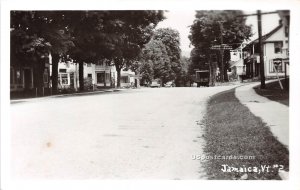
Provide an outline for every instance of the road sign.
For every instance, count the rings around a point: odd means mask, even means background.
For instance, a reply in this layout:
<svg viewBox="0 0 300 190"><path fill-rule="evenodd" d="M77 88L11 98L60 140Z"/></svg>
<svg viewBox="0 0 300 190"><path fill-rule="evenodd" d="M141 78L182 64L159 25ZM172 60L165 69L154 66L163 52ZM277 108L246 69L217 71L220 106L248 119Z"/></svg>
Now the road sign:
<svg viewBox="0 0 300 190"><path fill-rule="evenodd" d="M210 49L217 50L231 50L232 48L232 46L226 44L222 44L220 45L214 45L210 47Z"/></svg>

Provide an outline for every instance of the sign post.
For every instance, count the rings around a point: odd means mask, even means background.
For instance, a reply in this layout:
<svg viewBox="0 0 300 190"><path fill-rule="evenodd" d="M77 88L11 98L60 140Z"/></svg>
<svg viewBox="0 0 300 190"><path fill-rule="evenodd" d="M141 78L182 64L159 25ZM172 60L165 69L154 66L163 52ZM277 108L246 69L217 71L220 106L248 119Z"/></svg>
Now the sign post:
<svg viewBox="0 0 300 190"><path fill-rule="evenodd" d="M210 47L210 49L215 50L219 50L221 54L221 73L220 71L221 77L221 82L224 82L224 67L223 60L224 50L232 50L232 46L231 46L227 44L222 44L220 45L214 45Z"/></svg>
<svg viewBox="0 0 300 190"><path fill-rule="evenodd" d="M281 88L281 90L283 90L283 86L279 78L278 71L277 69L280 63L281 65L282 63L282 59L277 59L273 61L273 67L276 73L277 78L280 86ZM277 65L277 68L276 67Z"/></svg>

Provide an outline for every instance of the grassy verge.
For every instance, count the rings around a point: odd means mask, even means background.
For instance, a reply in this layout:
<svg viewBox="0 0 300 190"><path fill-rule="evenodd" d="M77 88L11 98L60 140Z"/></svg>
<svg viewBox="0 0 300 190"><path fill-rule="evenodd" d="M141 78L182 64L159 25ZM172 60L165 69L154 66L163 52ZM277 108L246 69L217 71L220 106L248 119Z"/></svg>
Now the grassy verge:
<svg viewBox="0 0 300 190"><path fill-rule="evenodd" d="M260 89L259 86L253 89L257 92L256 93L267 98L271 100L276 101L282 104L289 106L289 92L288 90L281 90L280 86L278 82L279 81L277 81L270 83L266 84L266 89ZM285 84L284 80L281 80L282 84L283 85L285 89L287 88L285 85ZM289 81L288 82L289 84Z"/></svg>
<svg viewBox="0 0 300 190"><path fill-rule="evenodd" d="M207 114L204 120L205 128L205 133L204 137L206 141L206 145L204 149L207 159L203 162L209 178L210 179L280 179L278 175L278 169L282 167L287 171L289 170L289 152L287 148L279 142L273 136L266 124L262 122L262 120L251 113L248 108L241 104L235 96L234 94L234 90L230 90L213 96L208 103ZM234 158L234 156L254 156L255 158L242 159ZM224 165L228 165L233 171L227 172L223 172ZM265 168L269 166L268 170ZM263 167L265 170L261 171Z"/></svg>

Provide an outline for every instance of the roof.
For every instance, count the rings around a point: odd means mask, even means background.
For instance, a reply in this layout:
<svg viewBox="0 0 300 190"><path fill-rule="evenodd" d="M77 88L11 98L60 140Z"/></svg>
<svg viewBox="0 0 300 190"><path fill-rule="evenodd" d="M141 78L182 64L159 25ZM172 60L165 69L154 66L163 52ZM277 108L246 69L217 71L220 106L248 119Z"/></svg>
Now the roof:
<svg viewBox="0 0 300 190"><path fill-rule="evenodd" d="M281 24L268 33L262 36L262 41L265 41L267 39L279 30L283 25ZM243 48L246 48L251 45L254 44L258 43L259 41L258 37L257 39L256 39L252 41Z"/></svg>
<svg viewBox="0 0 300 190"><path fill-rule="evenodd" d="M243 66L243 60L241 59L237 61L230 61L230 68L234 67L235 66Z"/></svg>

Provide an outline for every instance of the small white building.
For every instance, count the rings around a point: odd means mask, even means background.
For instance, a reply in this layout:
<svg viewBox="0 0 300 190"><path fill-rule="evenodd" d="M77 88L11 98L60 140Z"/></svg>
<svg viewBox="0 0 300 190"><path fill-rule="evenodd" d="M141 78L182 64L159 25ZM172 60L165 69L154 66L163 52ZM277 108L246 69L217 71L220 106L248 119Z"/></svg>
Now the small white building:
<svg viewBox="0 0 300 190"><path fill-rule="evenodd" d="M275 77L276 75L276 69L277 71L279 76L284 76L285 68L288 76L289 74L289 54L288 45L289 47L288 37L285 32L283 26L281 25L279 29L271 35L264 40L264 46L265 66L265 73L266 77Z"/></svg>
<svg viewBox="0 0 300 190"><path fill-rule="evenodd" d="M121 87L136 87L136 88L140 87L140 78L139 76L135 74L135 72L128 70L127 71L123 70L121 72L121 79L120 83Z"/></svg>
<svg viewBox="0 0 300 190"><path fill-rule="evenodd" d="M79 88L79 64L71 61L69 62L59 62L58 67L58 89L74 89L76 92ZM84 63L84 77L85 83L90 83L90 85L92 85L94 80L93 78L94 72L94 68L93 70L94 65L90 63Z"/></svg>
<svg viewBox="0 0 300 190"><path fill-rule="evenodd" d="M280 22L278 27L275 28L271 31L262 37L264 57L264 73L266 78L274 78L278 75L280 77L284 77L285 75L289 75L289 45L288 32L282 23ZM260 75L260 64L259 47L258 38L250 43L243 49L244 57L244 64L246 67L246 75L249 79Z"/></svg>
<svg viewBox="0 0 300 190"><path fill-rule="evenodd" d="M230 53L230 60L231 76L233 79L237 79L240 80L241 76L244 75L245 75L245 68L244 63L242 50L242 46L234 50L231 50Z"/></svg>
<svg viewBox="0 0 300 190"><path fill-rule="evenodd" d="M91 88L95 89L106 88L115 88L117 83L117 74L115 66L111 65L106 61L100 61L96 64L92 63L84 63L84 82L85 88ZM77 91L79 88L79 64L71 61L69 62L59 62L58 67L58 89L73 89ZM133 72L129 70L122 70L121 73L121 80L120 78L121 87L140 87L140 82L139 77Z"/></svg>
<svg viewBox="0 0 300 190"><path fill-rule="evenodd" d="M93 76L93 84L98 88L103 88L107 87L114 88L116 83L116 70L114 66L109 65L107 61L100 61L96 64L92 64L91 72L94 73Z"/></svg>

